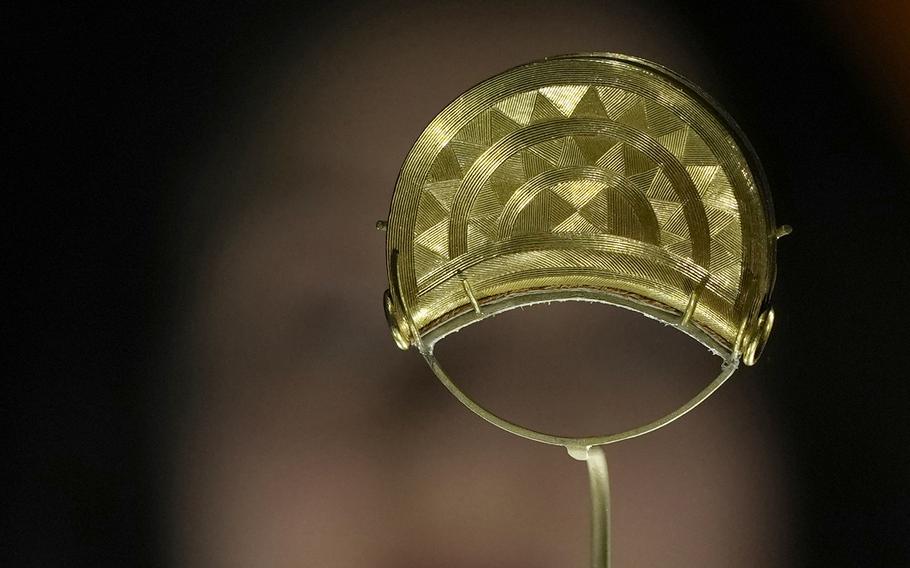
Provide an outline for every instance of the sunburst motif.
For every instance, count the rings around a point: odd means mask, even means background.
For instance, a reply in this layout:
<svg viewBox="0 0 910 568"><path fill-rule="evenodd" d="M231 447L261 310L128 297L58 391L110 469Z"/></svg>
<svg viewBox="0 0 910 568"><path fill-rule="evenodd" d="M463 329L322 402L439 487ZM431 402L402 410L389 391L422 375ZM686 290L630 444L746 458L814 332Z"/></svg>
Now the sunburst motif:
<svg viewBox="0 0 910 568"><path fill-rule="evenodd" d="M405 268L401 289L414 307L415 323L420 327L466 305L468 300L450 277L470 278L478 299L561 285L632 294L680 312L685 309L687 298L696 285L705 287L693 320L723 342L731 346L743 317L751 317L770 287L772 246L765 202L741 150L718 115L674 80L629 61L594 57L553 59L512 70L470 90L437 118L418 143L404 167L393 207L393 219L407 219L407 234L390 230L390 247L401 252ZM582 249L572 255L572 266L561 266L565 255L543 254L535 263L554 277L526 277L514 260L520 253L575 245L588 235L619 244L613 261L604 261L603 251ZM641 253L631 253L633 241L642 245ZM477 251L499 251L486 258ZM622 258L631 255L641 259L633 263ZM583 276L585 266L591 269L590 277ZM396 215L396 208L413 207Z"/></svg>

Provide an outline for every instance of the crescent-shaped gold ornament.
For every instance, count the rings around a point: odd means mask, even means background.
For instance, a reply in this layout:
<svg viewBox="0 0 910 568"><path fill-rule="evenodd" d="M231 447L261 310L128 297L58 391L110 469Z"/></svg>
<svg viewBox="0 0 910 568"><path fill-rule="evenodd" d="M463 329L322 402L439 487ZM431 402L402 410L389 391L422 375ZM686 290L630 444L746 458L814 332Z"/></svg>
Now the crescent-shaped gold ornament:
<svg viewBox="0 0 910 568"><path fill-rule="evenodd" d="M383 300L393 338L402 350L415 345L441 381L463 404L488 421L512 433L544 443L565 446L574 457L588 460L592 478L606 483L606 466L598 446L638 436L670 423L702 402L734 372L740 363L755 364L767 340L775 317L769 301L774 283L776 240L790 229L776 226L766 180L752 147L732 119L696 86L660 65L624 55L597 53L554 57L517 67L484 81L455 99L429 124L406 157L396 185L388 221L380 224L386 230L389 287ZM629 308L682 330L724 359L719 375L691 400L668 415L626 432L579 438L537 432L496 416L469 398L445 372L432 352L437 341L459 329L515 307L562 300L602 302Z"/></svg>

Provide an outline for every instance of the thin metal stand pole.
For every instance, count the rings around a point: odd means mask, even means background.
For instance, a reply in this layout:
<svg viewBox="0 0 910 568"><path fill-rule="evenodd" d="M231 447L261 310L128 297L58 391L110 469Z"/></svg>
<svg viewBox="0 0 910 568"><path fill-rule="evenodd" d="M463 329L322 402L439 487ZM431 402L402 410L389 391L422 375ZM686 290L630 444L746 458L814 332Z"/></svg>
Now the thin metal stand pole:
<svg viewBox="0 0 910 568"><path fill-rule="evenodd" d="M592 510L591 523L592 540L591 557L591 568L611 568L611 512L609 478L607 463L603 450L598 446L587 447L586 463L588 467Z"/></svg>

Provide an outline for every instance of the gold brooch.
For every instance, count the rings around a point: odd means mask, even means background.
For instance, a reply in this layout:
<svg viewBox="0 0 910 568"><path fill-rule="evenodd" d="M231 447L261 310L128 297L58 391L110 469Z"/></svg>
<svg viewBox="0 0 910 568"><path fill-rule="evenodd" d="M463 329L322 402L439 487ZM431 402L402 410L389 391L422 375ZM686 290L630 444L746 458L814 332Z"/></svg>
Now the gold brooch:
<svg viewBox="0 0 910 568"><path fill-rule="evenodd" d="M617 54L587 54L555 57L517 67L478 84L453 101L428 126L408 154L397 181L386 229L389 286L383 302L394 339L403 350L415 345L441 381L462 403L486 420L510 432L540 442L565 446L575 458L588 459L592 477L606 479L606 465L597 446L642 435L675 420L707 398L743 363L753 365L768 338L775 317L769 301L774 282L776 239L790 230L775 225L772 205L761 165L741 130L711 99L684 78L654 63ZM695 338L724 359L719 375L689 402L667 416L626 432L573 439L535 431L496 416L469 398L447 375L433 355L434 344L450 333L508 309L556 300L583 300L623 306L664 322Z"/></svg>

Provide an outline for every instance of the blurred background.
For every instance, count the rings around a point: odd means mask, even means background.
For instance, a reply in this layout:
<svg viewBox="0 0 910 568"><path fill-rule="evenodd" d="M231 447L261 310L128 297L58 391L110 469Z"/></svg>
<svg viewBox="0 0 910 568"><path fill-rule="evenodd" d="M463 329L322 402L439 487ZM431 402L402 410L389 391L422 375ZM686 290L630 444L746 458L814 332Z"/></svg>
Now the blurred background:
<svg viewBox="0 0 910 568"><path fill-rule="evenodd" d="M607 448L614 498L615 566L910 566L910 442L903 306L910 129L910 10L904 2L785 3L467 2L347 2L319 5L44 6L6 9L8 58L22 67L7 82L16 102L6 106L12 220L5 227L17 285L4 334L14 354L3 399L14 473L4 495L4 565L507 567L585 566L588 561L588 493L585 467L560 450L511 437L473 416L446 392L416 354L395 348L380 310L385 278L384 237L373 225L386 217L397 172L411 145L434 115L469 86L515 65L554 54L610 50L655 60L687 76L721 102L749 136L768 172L779 222L796 230L780 242L776 329L759 365L743 370L695 412L659 432ZM633 313L607 307L569 304L521 310L472 328L440 345L440 357L473 395L496 411L533 427L573 434L608 432L650 421L691 397L716 373L719 361L683 335Z"/></svg>

